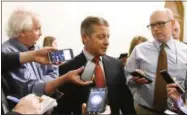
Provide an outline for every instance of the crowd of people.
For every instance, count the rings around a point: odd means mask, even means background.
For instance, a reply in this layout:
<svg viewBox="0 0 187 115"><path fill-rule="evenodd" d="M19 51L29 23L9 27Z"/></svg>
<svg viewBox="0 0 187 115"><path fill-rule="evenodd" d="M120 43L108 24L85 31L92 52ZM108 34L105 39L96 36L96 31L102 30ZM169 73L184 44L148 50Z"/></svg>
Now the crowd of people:
<svg viewBox="0 0 187 115"><path fill-rule="evenodd" d="M164 113L164 111L168 109L180 114L187 114L187 100L186 91L187 87L186 83L187 71L187 45L179 41L180 33L180 25L174 18L173 14L170 9L164 8L152 12L148 27L151 32L154 39L153 41L149 41L143 36L135 36L132 40L128 55L124 54L117 58L109 56L106 54L109 44L109 39L110 35L109 28L109 24L107 20L101 17L93 16L89 16L84 19L81 24L80 27L81 40L84 46L81 53L71 60L60 64L52 65L48 57L49 52L58 50L56 37L48 36L44 38L43 49L36 45L36 43L42 34L41 29L41 22L35 13L24 10L17 10L12 13L8 21L8 29L7 34L9 39L2 44L2 92L3 96L2 97L2 113L27 114L37 114L40 110L40 95L47 95L49 96L58 90L64 94L61 98L57 100L58 106L54 109L52 114L85 114L85 104L88 98L90 88L94 87L101 88L107 87L108 91L107 100L107 107L110 107L111 114L140 114L159 115ZM81 80L80 76L87 61L92 61L96 66L94 73L93 79L89 81L85 81ZM178 86L174 83L168 85L160 74L160 70L167 70L171 76L175 76L175 81L185 89L185 94L180 94L177 90ZM12 95L22 100L19 103L11 106L6 103L6 95ZM134 71L138 72L150 79L153 83L148 83L147 79L131 75ZM10 88L14 86L14 90Z"/></svg>

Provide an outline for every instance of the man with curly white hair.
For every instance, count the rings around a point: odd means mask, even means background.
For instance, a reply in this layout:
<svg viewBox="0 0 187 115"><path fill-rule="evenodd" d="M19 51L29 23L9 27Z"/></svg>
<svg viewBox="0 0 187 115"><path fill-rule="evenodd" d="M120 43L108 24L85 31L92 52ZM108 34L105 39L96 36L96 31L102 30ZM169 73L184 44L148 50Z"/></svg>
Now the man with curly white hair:
<svg viewBox="0 0 187 115"><path fill-rule="evenodd" d="M40 64L36 62L30 62L28 63L22 64L19 68L12 70L8 72L6 78L8 82L9 87L14 88L15 89L11 89L11 91L9 95L14 95L19 98L20 98L30 93L43 94L49 95L55 91L57 87L67 82L72 82L76 84L82 85L86 85L92 83L91 81L87 82L85 82L81 81L78 75L81 71L82 72L83 68L79 68L76 70L71 71L66 74L62 75L59 78L50 67L47 72L48 73L44 73L42 69ZM17 10L12 13L9 19L8 24L8 28L7 35L8 35L10 39L9 39L5 42L2 45L2 52L24 52L26 51L39 49L40 48L35 45L42 33L41 30L41 24L37 14L34 13L29 11L24 10L20 9L22 10Z"/></svg>
<svg viewBox="0 0 187 115"><path fill-rule="evenodd" d="M38 15L32 12L24 10L25 9L19 9L15 11L14 11L9 18L8 23L8 27L7 34L9 38L16 38L24 45L29 48L33 46L37 41L42 34L41 29L41 24L39 20Z"/></svg>

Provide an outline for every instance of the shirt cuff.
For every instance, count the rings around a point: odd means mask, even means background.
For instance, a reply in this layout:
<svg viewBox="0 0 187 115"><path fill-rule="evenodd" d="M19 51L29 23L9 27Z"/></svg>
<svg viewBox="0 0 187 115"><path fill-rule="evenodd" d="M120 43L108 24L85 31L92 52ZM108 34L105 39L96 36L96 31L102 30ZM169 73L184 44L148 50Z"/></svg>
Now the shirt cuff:
<svg viewBox="0 0 187 115"><path fill-rule="evenodd" d="M180 95L179 101L178 99L176 103L179 108L182 106L184 106L184 103L181 97Z"/></svg>
<svg viewBox="0 0 187 115"><path fill-rule="evenodd" d="M33 87L33 93L40 94L42 95L47 93L45 93L45 86L47 84L43 81L42 81L35 83L35 85Z"/></svg>

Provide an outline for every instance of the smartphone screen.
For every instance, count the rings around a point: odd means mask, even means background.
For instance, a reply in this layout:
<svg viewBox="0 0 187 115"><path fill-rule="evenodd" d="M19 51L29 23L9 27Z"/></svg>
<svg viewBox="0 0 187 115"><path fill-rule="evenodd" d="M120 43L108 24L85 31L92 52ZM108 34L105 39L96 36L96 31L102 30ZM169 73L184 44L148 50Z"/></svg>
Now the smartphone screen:
<svg viewBox="0 0 187 115"><path fill-rule="evenodd" d="M81 75L81 79L84 81L90 81L94 73L96 65L94 65L96 64L91 61L88 61L85 66L82 74Z"/></svg>
<svg viewBox="0 0 187 115"><path fill-rule="evenodd" d="M52 63L54 64L60 62L71 60L73 58L73 54L72 49L64 49L62 50L58 50L53 52L49 52L48 55L51 62Z"/></svg>
<svg viewBox="0 0 187 115"><path fill-rule="evenodd" d="M107 92L108 94L107 88L94 88L90 89L90 92L87 104L87 112L90 114L100 113L104 111L106 106Z"/></svg>
<svg viewBox="0 0 187 115"><path fill-rule="evenodd" d="M168 70L161 70L160 73L164 79L167 83L168 84L173 83L177 84L177 88L176 86L178 92L181 94L183 94L185 92L183 88L177 83L176 83L174 79L173 81L173 79L169 74L167 71Z"/></svg>

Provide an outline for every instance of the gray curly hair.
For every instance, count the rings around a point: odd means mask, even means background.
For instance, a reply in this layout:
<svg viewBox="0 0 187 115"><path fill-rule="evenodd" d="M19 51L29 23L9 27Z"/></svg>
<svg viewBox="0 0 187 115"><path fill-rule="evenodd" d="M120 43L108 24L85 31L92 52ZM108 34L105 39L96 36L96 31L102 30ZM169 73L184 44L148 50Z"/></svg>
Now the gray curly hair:
<svg viewBox="0 0 187 115"><path fill-rule="evenodd" d="M29 11L22 9L18 9L14 11L13 11L9 18L8 22L7 33L8 37L10 38L14 38L19 36L20 32L22 32L24 30L31 30L33 26L33 18L36 18L38 15L30 11Z"/></svg>

